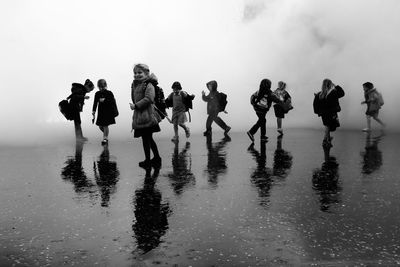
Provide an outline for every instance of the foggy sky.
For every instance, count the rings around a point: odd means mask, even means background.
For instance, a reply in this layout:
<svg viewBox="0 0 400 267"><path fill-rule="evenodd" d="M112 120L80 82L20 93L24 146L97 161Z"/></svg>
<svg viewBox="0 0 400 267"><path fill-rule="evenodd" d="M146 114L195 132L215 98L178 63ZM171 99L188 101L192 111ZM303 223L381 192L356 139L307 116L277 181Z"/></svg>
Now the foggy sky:
<svg viewBox="0 0 400 267"><path fill-rule="evenodd" d="M228 114L221 116L236 131L246 131L257 120L249 102L250 95L257 90L262 78L272 79L274 90L279 80L285 80L295 108L284 121L284 127L306 127L321 128L321 120L312 113L313 93L319 91L323 78L330 78L345 89L347 95L341 101L342 111L339 115L343 129L349 128L362 129L365 125L365 107L359 104L363 100L362 83L370 80L382 93L386 102L379 116L393 129L399 130L398 120L400 113L397 103L400 97L397 61L399 57L400 38L398 37L400 0L241 0L197 1L193 0L109 1L90 0L86 1L16 0L2 2L0 10L1 101L0 117L5 133L0 142L39 142L53 138L74 138L73 123L65 120L57 109L58 102L69 95L71 84L89 78L95 83L103 77L116 97L120 112L116 125L111 127L110 137L130 138L132 112L129 108L133 64L142 62L147 63L159 79L160 84L168 95L173 81L180 81L185 90L196 95L190 126L193 132L205 130L206 104L201 101L201 91L206 90L205 83L214 79L218 81L220 90L228 94ZM91 122L91 109L95 90L86 102L82 116L83 133L92 139L101 139L101 133ZM163 121L161 135L172 135L172 126ZM267 116L268 126L275 127L275 118L272 110Z"/></svg>

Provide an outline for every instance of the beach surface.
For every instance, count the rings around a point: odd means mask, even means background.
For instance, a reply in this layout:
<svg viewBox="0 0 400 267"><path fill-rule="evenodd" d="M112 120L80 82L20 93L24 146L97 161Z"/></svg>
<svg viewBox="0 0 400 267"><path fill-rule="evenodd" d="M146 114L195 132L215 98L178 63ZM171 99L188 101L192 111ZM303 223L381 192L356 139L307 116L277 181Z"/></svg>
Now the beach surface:
<svg viewBox="0 0 400 267"><path fill-rule="evenodd" d="M335 266L339 265L376 266L400 265L400 178L399 174L400 144L399 134L383 134L377 131L370 134L353 131L338 131L334 133L333 146L329 151L321 147L323 132L315 130L287 129L283 137L279 138L273 129L268 129L269 141L261 144L257 135L253 146L245 133L233 133L227 139L217 130L210 139L195 134L188 139L181 135L179 143L172 143L169 138L156 139L163 160L161 169L144 170L137 165L144 158L140 139L123 141L111 139L107 148L100 145L101 138L93 138L83 145L76 142L22 147L5 146L0 148L0 266L296 266L300 265Z"/></svg>

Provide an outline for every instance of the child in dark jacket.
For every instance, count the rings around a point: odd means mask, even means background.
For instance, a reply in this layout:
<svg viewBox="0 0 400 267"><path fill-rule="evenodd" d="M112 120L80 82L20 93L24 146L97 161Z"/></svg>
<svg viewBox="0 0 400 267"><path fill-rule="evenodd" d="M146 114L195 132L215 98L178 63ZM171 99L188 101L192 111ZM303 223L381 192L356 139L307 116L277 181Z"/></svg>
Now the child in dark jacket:
<svg viewBox="0 0 400 267"><path fill-rule="evenodd" d="M102 145L108 145L109 125L115 124L115 117L118 115L116 103L114 96L112 92L108 90L107 83L105 79L99 79L97 85L100 90L96 92L93 104L92 112L93 118L93 123L95 117L97 106L98 108L98 113L96 123L99 127L99 129L103 132L103 136Z"/></svg>
<svg viewBox="0 0 400 267"><path fill-rule="evenodd" d="M203 90L202 93L202 97L203 101L207 102L207 111L208 117L206 123L206 131L202 134L205 136L210 136L212 132L212 122L214 122L224 130L224 135L228 136L228 133L231 129L231 127L226 124L218 115L218 113L222 111L220 106L219 103L219 97L220 93L217 90L218 85L216 81L215 80L211 81L206 84L207 88L210 92L207 96Z"/></svg>
<svg viewBox="0 0 400 267"><path fill-rule="evenodd" d="M74 121L75 133L77 141L87 141L87 138L83 136L81 124L80 112L82 112L85 99L89 99L89 96L85 94L91 92L94 88L93 83L87 78L84 84L76 83L72 83L71 94L67 99L69 99L70 106L71 110L71 115Z"/></svg>
<svg viewBox="0 0 400 267"><path fill-rule="evenodd" d="M172 84L173 93L170 94L166 100L166 104L167 108L172 107L173 108L172 113L172 122L174 126L174 132L175 134L171 141L175 142L179 141L178 126L182 127L184 129L187 139L190 135L190 131L189 127L184 124L188 121L185 113L188 109L187 103L192 101L195 97L194 95L190 95L186 92L182 90L182 85L177 81Z"/></svg>
<svg viewBox="0 0 400 267"><path fill-rule="evenodd" d="M281 102L273 93L270 88L271 88L271 81L268 79L263 79L260 84L258 91L254 93L251 97L250 102L254 109L258 118L257 122L255 123L247 133L251 141L254 142L254 135L260 127L261 129L260 141L264 142L268 141L268 137L266 135L266 115L270 108L272 104L272 102L279 103Z"/></svg>
<svg viewBox="0 0 400 267"><path fill-rule="evenodd" d="M363 84L364 94L364 96L365 100L360 104L367 104L367 110L365 114L366 114L367 120L367 128L363 129L364 132L368 132L371 131L371 117L381 125L382 129L385 128L385 124L378 118L380 108L382 107L383 103L383 99L381 95L374 86L371 82L367 82Z"/></svg>
<svg viewBox="0 0 400 267"><path fill-rule="evenodd" d="M339 98L343 97L345 94L343 90L340 86L336 85L329 79L324 79L322 84L321 91L315 94L313 105L315 113L322 118L323 125L325 126L325 135L323 141L323 147L333 147L331 142L333 138L329 133L336 130L336 128L340 126L338 114L341 110L339 103Z"/></svg>

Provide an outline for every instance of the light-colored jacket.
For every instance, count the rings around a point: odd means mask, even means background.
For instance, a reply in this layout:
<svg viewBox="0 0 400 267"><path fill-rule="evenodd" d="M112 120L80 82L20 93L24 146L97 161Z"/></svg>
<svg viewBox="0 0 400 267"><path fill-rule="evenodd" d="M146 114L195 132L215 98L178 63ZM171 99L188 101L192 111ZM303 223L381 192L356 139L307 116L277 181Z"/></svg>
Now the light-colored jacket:
<svg viewBox="0 0 400 267"><path fill-rule="evenodd" d="M132 83L131 90L131 94L132 102L136 105L133 113L132 122L132 129L136 129L149 127L153 126L159 122L154 118L155 111L153 103L154 103L155 93L155 89L153 85L147 81L143 81L143 82L136 84L136 82Z"/></svg>

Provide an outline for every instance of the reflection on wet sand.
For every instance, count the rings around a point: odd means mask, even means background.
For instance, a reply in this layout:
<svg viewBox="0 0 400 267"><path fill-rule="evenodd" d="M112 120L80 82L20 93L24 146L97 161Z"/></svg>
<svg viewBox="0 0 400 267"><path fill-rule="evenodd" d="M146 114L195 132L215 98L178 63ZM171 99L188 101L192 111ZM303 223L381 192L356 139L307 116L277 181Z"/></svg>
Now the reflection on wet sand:
<svg viewBox="0 0 400 267"><path fill-rule="evenodd" d="M77 140L75 148L75 156L68 157L67 161L66 161L64 166L61 171L61 176L63 180L73 183L75 192L79 195L83 195L88 194L90 198L94 197L95 191L95 185L87 176L82 165L82 154L84 143Z"/></svg>
<svg viewBox="0 0 400 267"><path fill-rule="evenodd" d="M116 185L119 179L119 172L117 167L117 163L114 161L110 161L110 155L108 145L104 145L103 150L97 162L93 162L93 166L96 183L99 188L101 197L101 206L105 207L109 207L110 197L111 194L115 193L116 189Z"/></svg>
<svg viewBox="0 0 400 267"><path fill-rule="evenodd" d="M338 175L339 165L335 157L330 156L330 146L323 146L324 154L324 161L320 169L313 170L312 182L314 191L319 195L320 206L320 210L325 212L329 212L332 205L341 203L340 194L342 188L339 181L339 173Z"/></svg>
<svg viewBox="0 0 400 267"><path fill-rule="evenodd" d="M284 137L280 136L277 139L277 144L276 149L274 154L273 175L278 177L281 178L286 178L291 168L292 164L292 157L291 153L287 151L282 148L282 142L283 138Z"/></svg>
<svg viewBox="0 0 400 267"><path fill-rule="evenodd" d="M212 143L212 137L207 135L207 141L206 141L208 153L207 165L207 169L205 170L208 175L208 182L213 188L217 187L218 183L218 175L226 173L227 168L226 159L226 154L225 147L227 143L232 139L228 136L226 136L216 143Z"/></svg>
<svg viewBox="0 0 400 267"><path fill-rule="evenodd" d="M253 157L257 164L251 174L251 183L257 187L260 199L260 205L264 206L268 205L269 201L270 193L271 188L274 183L274 180L286 178L292 165L292 157L289 151L285 151L282 147L282 136L277 138L277 146L274 155L273 169L267 167L266 142L260 142L260 152L255 148L253 143L248 147L248 151Z"/></svg>
<svg viewBox="0 0 400 267"><path fill-rule="evenodd" d="M365 174L372 174L372 173L380 168L382 164L382 152L379 150L378 145L379 143L382 139L384 135L383 133L377 136L373 137L369 131L366 136L365 149L365 151L361 152L362 160L362 173Z"/></svg>
<svg viewBox="0 0 400 267"><path fill-rule="evenodd" d="M172 158L172 172L168 174L168 176L175 194L180 195L186 188L195 186L195 177L191 170L191 166L192 162L191 160L191 156L188 152L190 148L190 142L187 142L181 152L179 152L179 142L175 142L174 151Z"/></svg>
<svg viewBox="0 0 400 267"><path fill-rule="evenodd" d="M265 206L269 203L270 192L272 185L272 178L273 172L270 168L266 167L267 158L266 155L266 142L260 142L260 152L255 148L253 143L248 147L248 151L253 157L256 162L256 166L251 174L251 182L257 187L260 200L260 205Z"/></svg>
<svg viewBox="0 0 400 267"><path fill-rule="evenodd" d="M143 187L135 191L133 202L135 219L133 222L132 228L137 245L137 252L144 254L159 246L161 242L161 239L168 229L168 217L171 212L168 203L162 203L162 197L161 193L155 186L159 173L159 169L154 169L153 175L151 173L151 169L147 169Z"/></svg>

